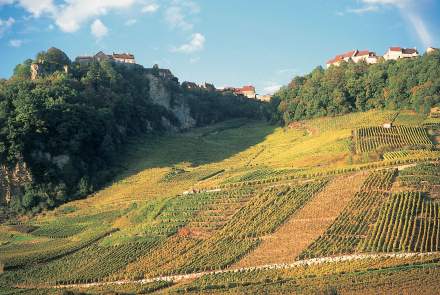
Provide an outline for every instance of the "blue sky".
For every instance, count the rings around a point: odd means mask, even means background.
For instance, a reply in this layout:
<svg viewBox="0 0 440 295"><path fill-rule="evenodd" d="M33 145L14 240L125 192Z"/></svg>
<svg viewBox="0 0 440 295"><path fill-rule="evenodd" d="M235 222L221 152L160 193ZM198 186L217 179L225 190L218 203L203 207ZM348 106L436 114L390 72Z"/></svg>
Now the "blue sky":
<svg viewBox="0 0 440 295"><path fill-rule="evenodd" d="M291 80L293 76L306 73L335 55L353 49L369 49L382 55L389 46L417 47L423 53L427 46L440 46L440 0L323 0L307 1L285 0L264 1L260 0L36 0L0 0L0 77L6 78L10 76L15 65L52 46L62 49L73 59L77 56L93 54L100 50L107 52L129 52L134 54L138 63L148 67L156 63L165 68L170 68L181 81L212 82L218 87L254 84L260 94L270 92Z"/></svg>

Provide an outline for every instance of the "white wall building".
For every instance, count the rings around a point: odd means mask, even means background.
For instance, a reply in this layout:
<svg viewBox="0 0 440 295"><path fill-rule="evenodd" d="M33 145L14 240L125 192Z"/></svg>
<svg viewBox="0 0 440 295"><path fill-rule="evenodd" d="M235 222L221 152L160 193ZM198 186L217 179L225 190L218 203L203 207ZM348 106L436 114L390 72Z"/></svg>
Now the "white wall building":
<svg viewBox="0 0 440 295"><path fill-rule="evenodd" d="M364 61L369 64L374 64L378 62L378 57L377 57L375 52L372 52L368 50L353 50L342 54L338 55L334 58L328 61L327 64L327 68L333 65L335 66L339 66L342 61L349 62L350 60L356 63L363 61Z"/></svg>
<svg viewBox="0 0 440 295"><path fill-rule="evenodd" d="M411 58L418 57L419 53L416 48L408 48L394 47L390 47L387 52L383 56L385 60L396 60L404 58Z"/></svg>

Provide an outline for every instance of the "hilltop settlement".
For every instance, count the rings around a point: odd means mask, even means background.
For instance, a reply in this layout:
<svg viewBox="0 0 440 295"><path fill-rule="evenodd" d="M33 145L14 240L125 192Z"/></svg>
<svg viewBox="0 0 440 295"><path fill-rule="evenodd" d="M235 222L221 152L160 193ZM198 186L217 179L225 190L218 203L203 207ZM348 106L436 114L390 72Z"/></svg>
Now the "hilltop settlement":
<svg viewBox="0 0 440 295"><path fill-rule="evenodd" d="M377 64L382 57L385 61L392 60L396 60L410 58L414 58L420 56L419 51L415 48L390 47L387 51L383 56L378 56L376 53L369 50L359 50L355 49L342 54L337 55L326 63L328 69L331 66L339 66L343 61L347 62L351 61L357 63L363 61L369 64ZM430 47L425 51L429 54L434 52L438 50L437 48Z"/></svg>

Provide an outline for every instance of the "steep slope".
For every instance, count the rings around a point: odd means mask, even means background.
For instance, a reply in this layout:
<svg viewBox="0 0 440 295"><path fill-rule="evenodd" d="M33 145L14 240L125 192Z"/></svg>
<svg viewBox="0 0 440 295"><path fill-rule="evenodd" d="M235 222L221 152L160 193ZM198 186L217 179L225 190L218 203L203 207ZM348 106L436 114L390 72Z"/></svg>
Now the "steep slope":
<svg viewBox="0 0 440 295"><path fill-rule="evenodd" d="M142 279L180 281L182 274L196 274L168 291L205 291L216 288L221 292L257 292L263 290L294 292L308 291L323 291L324 286L331 284L338 290L346 291L345 282L360 280L365 284L379 285L387 276L375 275L380 272L395 274L400 283L399 273L424 278L418 267L437 267L438 252L431 252L429 245L435 245L438 224L436 207L431 201L425 201L423 209L410 218L412 210L401 210L407 221L419 220L413 236L423 242L425 253L400 253L400 249L391 246L403 238L399 225L386 217L396 214L405 203L403 194L393 198L394 182L400 182L399 189L418 187L410 179L415 176L423 180L422 193L429 196L436 186L437 164L440 154L437 150L416 150L399 154L401 150L377 151L377 155L357 154L352 148L352 129L380 125L390 114L386 112L373 111L332 118L309 120L287 130L258 121L235 120L178 134L156 137L146 136L133 142L123 161L128 168L115 183L83 200L74 201L22 223L0 227L0 259L6 268L0 279L3 285L28 289L37 288L56 293L55 285L68 285L75 290L94 288L93 282L99 282L99 287L107 291L118 290L117 284L126 284L127 290L137 290ZM390 231L384 254L382 244L374 243L374 237ZM284 264L258 269L252 267L267 263L293 263L288 269L283 269ZM244 263L250 267L236 272L234 266ZM171 283L160 282L149 287L169 287ZM392 160L382 156L389 152L397 153ZM293 261L301 250L300 259L310 257L314 259ZM413 124L422 128L421 120L417 116ZM302 223L304 219L316 221ZM420 251L418 246L410 251ZM221 269L226 272L214 274Z"/></svg>
<svg viewBox="0 0 440 295"><path fill-rule="evenodd" d="M264 104L246 97L221 91L214 88L186 87L168 69L146 68L140 65L120 63L109 60L93 61L87 63L73 62L59 49L51 48L47 51L39 53L32 65L27 62L19 66L21 70L9 79L0 81L0 197L1 209L20 215L52 208L71 200L82 198L99 188L121 171L120 157L130 140L147 135L158 136L171 132L181 132L197 126L203 126L235 118L263 119ZM27 171L20 171L25 177L17 177L16 169L25 167ZM35 67L39 69L30 78L30 73Z"/></svg>

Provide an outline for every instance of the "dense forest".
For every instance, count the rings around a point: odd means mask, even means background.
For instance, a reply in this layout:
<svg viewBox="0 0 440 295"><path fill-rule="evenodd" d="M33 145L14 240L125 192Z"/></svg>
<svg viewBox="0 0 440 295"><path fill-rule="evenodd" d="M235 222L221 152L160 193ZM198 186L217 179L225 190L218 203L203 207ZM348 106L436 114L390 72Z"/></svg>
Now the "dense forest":
<svg viewBox="0 0 440 295"><path fill-rule="evenodd" d="M114 176L114 163L127 140L136 136L149 133L158 135L168 131L179 131L187 128L209 124L236 117L261 118L263 114L262 103L242 97L205 88L191 89L184 88L174 76L168 77L160 76L158 67L147 69L139 65L131 65L105 61L82 64L70 61L66 54L55 48L38 54L35 60L27 60L15 68L13 76L9 79L0 81L0 162L2 169L0 176L3 180L8 172L24 167L29 175L29 181L14 194L7 203L2 195L3 206L20 213L51 208L70 200L86 196ZM36 62L39 66L39 76L31 80L31 65ZM170 101L162 102L160 97L154 97L153 82L160 95L168 97Z"/></svg>
<svg viewBox="0 0 440 295"><path fill-rule="evenodd" d="M274 97L271 102L273 113L273 120L283 122L287 124L292 121L322 116L333 116L358 111L364 111L372 109L412 109L418 112L428 113L431 107L440 103L440 54L439 51L416 58L393 61L382 61L374 65L368 65L364 63L345 62L338 66L332 66L326 70L321 67L317 67L309 75L295 77L289 84L281 89Z"/></svg>

